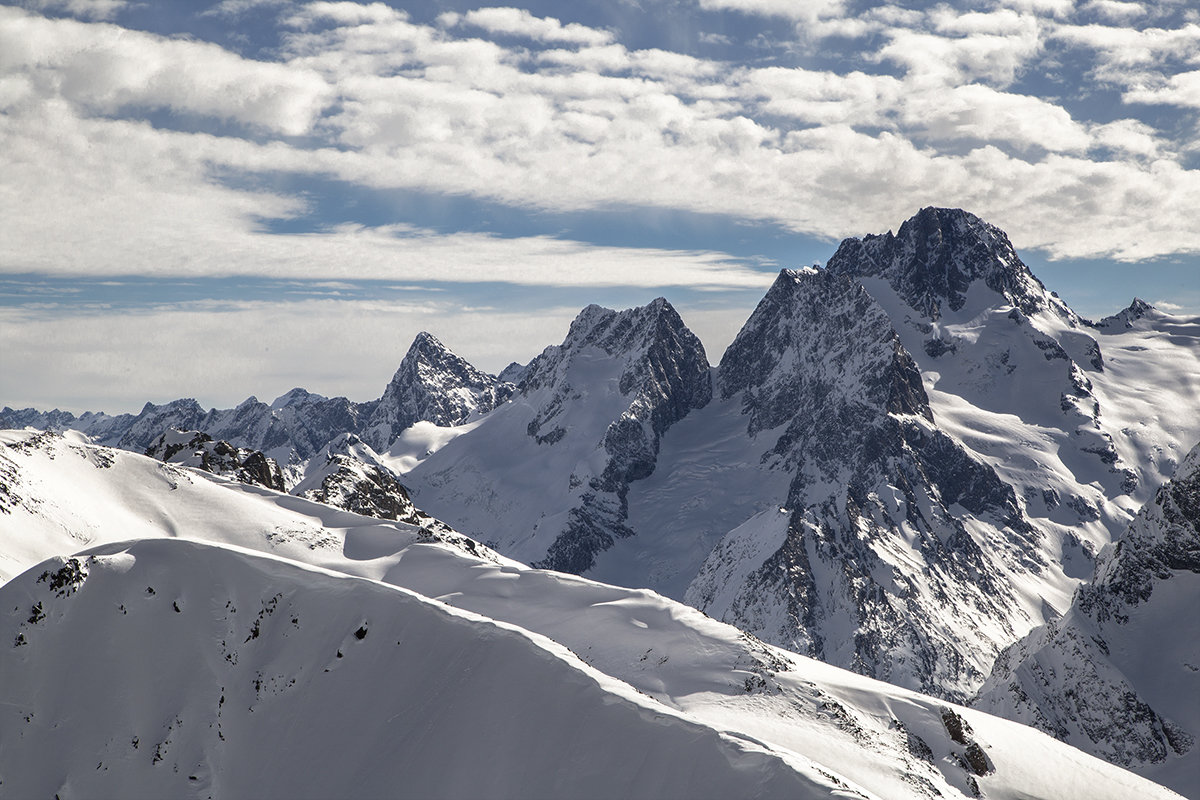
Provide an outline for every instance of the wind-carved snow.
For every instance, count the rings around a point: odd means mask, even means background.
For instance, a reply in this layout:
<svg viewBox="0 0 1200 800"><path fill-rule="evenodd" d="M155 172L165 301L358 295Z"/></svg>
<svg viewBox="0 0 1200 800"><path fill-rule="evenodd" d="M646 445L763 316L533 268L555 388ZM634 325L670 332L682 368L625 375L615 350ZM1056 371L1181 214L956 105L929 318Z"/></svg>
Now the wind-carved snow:
<svg viewBox="0 0 1200 800"><path fill-rule="evenodd" d="M88 491L97 528L91 551L47 561L0 588L0 673L6 676L0 691L0 778L16 795L174 796L341 796L348 785L363 795L403 790L421 797L637 796L934 798L943 797L1167 798L1166 791L1022 726L788 654L659 595L482 557L445 541L418 539L411 527L364 518L254 486L230 482L69 438L14 432L2 435L25 504L0 515L0 537L48 546L33 512ZM309 527L310 543L331 539L333 546L277 548L261 531ZM171 540L98 544L130 532L130 518L159 519L137 531L149 537L192 536L213 544ZM153 478L165 468L194 479L174 484Z"/></svg>
<svg viewBox="0 0 1200 800"><path fill-rule="evenodd" d="M445 606L407 591L217 547L176 540L106 546L79 560L46 562L43 574L55 574L74 562L86 572L72 594L55 593L32 572L0 590L7 602L40 608L43 616L30 625L11 612L2 621L5 643L24 634L24 646L0 648L0 668L6 676L0 722L6 740L0 759L5 788L16 795L318 797L405 795L415 797L836 797L846 787L791 753L730 733L718 732L583 664L562 646L528 632Z"/></svg>
<svg viewBox="0 0 1200 800"><path fill-rule="evenodd" d="M1080 588L1067 615L1036 630L1002 654L976 702L977 707L1038 727L1084 750L1131 769L1189 795L1200 788L1200 659L1200 617L1195 613L1200 596L1200 449L1197 445L1182 462L1173 480L1161 488L1115 544L1103 550L1091 581Z"/></svg>
<svg viewBox="0 0 1200 800"><path fill-rule="evenodd" d="M319 565L336 565L367 553L393 552L412 542L441 542L483 558L509 563L506 559L415 509L396 521L361 516L331 506L124 451L95 445L79 433L0 431L0 522L4 546L0 550L0 581L7 580L30 565L57 553L72 553L86 546L135 538L170 536L205 540L272 553Z"/></svg>

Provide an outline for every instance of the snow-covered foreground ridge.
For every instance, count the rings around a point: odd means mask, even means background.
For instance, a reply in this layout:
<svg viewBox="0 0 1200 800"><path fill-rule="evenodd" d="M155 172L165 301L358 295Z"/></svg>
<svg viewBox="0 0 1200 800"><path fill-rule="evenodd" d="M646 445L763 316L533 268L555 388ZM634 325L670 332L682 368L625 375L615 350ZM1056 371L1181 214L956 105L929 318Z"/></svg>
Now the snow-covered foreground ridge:
<svg viewBox="0 0 1200 800"><path fill-rule="evenodd" d="M386 522L68 437L7 431L0 435L1 534L11 569L35 563L51 552L82 551L45 560L0 587L0 790L13 796L236 797L916 797L1156 798L1176 795L1027 728L781 651L662 596L527 567L405 523Z"/></svg>

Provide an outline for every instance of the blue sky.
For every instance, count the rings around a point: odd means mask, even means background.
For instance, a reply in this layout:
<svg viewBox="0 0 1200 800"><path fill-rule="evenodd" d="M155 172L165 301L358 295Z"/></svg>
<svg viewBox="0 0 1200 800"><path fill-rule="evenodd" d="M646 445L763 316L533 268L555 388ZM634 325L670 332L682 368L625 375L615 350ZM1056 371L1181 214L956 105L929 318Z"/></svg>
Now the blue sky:
<svg viewBox="0 0 1200 800"><path fill-rule="evenodd" d="M621 308L666 295L717 359L779 268L822 263L842 238L892 230L926 204L966 208L1005 230L1035 273L1086 317L1113 313L1137 295L1177 314L1200 314L1200 13L1185 1L989 0L967 4L812 0L626 0L488 7L469 2L357 3L32 0L0 8L0 405L126 411L182 396L225 407L252 393L268 401L293 386L364 400L378 396L416 332L427 329L482 367L495 371L559 341L577 310L591 301Z"/></svg>

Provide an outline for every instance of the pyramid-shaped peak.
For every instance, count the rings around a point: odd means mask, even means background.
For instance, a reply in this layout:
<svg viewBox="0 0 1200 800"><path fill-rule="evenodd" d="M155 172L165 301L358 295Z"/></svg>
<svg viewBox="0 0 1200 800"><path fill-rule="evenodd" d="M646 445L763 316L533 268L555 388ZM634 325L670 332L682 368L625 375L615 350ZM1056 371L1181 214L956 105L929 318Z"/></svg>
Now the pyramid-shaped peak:
<svg viewBox="0 0 1200 800"><path fill-rule="evenodd" d="M303 403L309 394L306 390L300 387L296 387L273 400L270 407L274 410L296 405Z"/></svg>
<svg viewBox="0 0 1200 800"><path fill-rule="evenodd" d="M845 239L827 265L828 271L854 278L884 278L912 309L927 319L937 320L947 313L962 310L973 287L981 285L991 292L983 297L987 305L1013 305L1028 315L1051 308L1070 316L1074 316L1061 302L1054 299L1018 256L1004 231L961 209L926 207L902 224L898 232Z"/></svg>
<svg viewBox="0 0 1200 800"><path fill-rule="evenodd" d="M1128 307L1115 314L1102 318L1099 322L1095 323L1095 327L1103 329L1118 329L1131 328L1136 321L1148 315L1159 313L1155 307L1139 298L1135 297Z"/></svg>
<svg viewBox="0 0 1200 800"><path fill-rule="evenodd" d="M456 356L451 349L432 334L426 331L421 331L414 338L406 355L406 359L410 357L419 357L439 359L447 355Z"/></svg>

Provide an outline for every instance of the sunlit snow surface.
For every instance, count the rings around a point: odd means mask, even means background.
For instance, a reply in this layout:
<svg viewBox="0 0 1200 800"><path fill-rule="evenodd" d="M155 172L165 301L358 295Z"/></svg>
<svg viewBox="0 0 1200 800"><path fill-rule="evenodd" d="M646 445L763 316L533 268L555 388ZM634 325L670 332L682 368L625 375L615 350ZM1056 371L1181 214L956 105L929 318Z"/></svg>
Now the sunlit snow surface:
<svg viewBox="0 0 1200 800"><path fill-rule="evenodd" d="M9 431L0 435L5 586L1 587L0 788L15 796L90 796L731 797L969 797L971 780L992 798L1153 798L1172 794L1020 725L937 701L781 651L656 594L528 568L486 552L482 559L444 542L421 542L421 532L87 443L77 438ZM49 555L84 550L77 573L60 557L11 577ZM964 720L963 744L952 741L943 713ZM973 744L984 774L973 774L967 756Z"/></svg>

